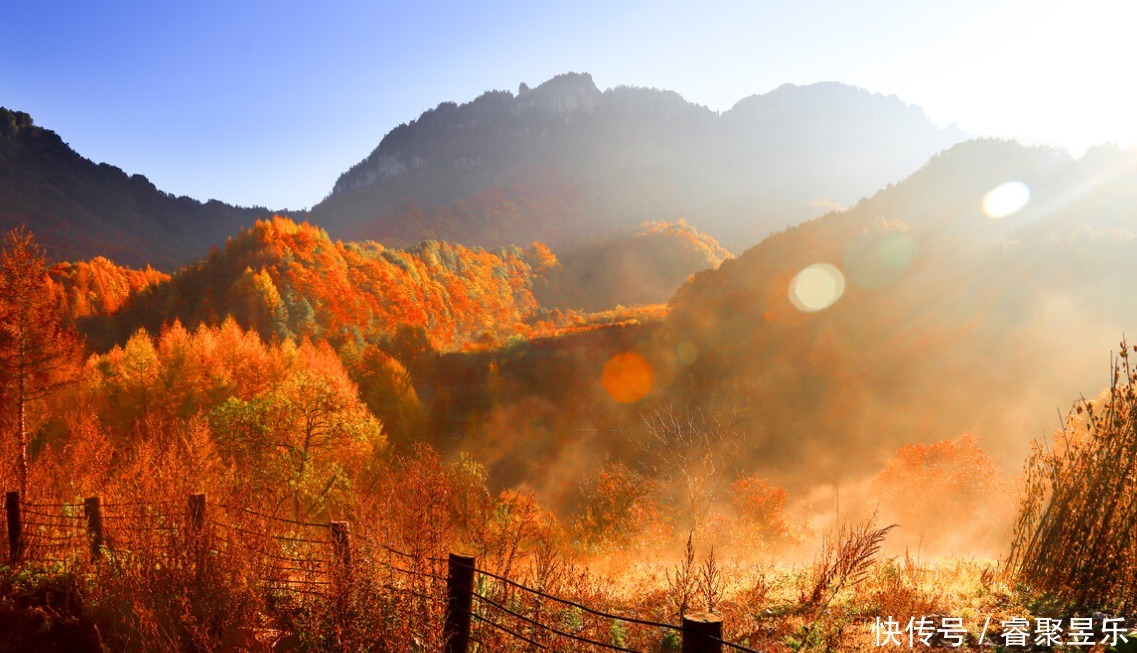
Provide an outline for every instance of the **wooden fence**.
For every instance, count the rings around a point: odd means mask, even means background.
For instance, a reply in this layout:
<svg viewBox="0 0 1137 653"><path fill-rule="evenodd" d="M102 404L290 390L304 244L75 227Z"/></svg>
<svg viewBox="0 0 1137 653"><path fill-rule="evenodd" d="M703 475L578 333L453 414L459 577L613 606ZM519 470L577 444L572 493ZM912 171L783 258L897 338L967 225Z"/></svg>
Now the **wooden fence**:
<svg viewBox="0 0 1137 653"><path fill-rule="evenodd" d="M201 564L202 554L219 546L242 548L263 560L268 588L311 595L331 601L341 599L332 594L344 584L333 581L349 576L356 561L353 552L357 539L348 521L312 522L270 515L246 508L210 503L205 494L190 494L180 510L175 502L132 502L104 503L100 497L88 497L81 503L22 503L19 492L8 492L4 502L9 562L12 566L38 561L60 561L76 556L87 556L93 564L108 558L140 554L129 547L144 540L148 548L167 546L183 555L189 551L190 564ZM442 640L445 653L467 653L489 650L479 633L483 628L527 644L537 650L558 651L557 644L574 650L608 650L641 653L616 641L601 641L599 632L548 623L548 615L526 613L517 595L527 595L606 621L611 631L617 624L656 629L663 639L668 631L678 635L682 653L721 653L724 648L753 653L753 649L723 639L721 618L711 613L687 613L677 625L609 613L532 588L478 567L475 557L452 553L445 559L429 558L439 569L445 563L445 576L420 567L416 556L364 537L364 541L388 554L388 561L368 560L406 577L413 577L429 585L427 595L409 586L391 586L424 599L444 601ZM408 570L394 561L401 557L407 563Z"/></svg>

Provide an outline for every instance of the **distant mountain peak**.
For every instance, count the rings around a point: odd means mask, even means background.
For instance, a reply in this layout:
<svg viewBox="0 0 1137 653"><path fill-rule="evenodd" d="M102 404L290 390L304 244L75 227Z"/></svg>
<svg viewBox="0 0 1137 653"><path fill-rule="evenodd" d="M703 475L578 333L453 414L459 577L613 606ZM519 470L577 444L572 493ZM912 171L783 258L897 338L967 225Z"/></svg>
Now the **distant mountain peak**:
<svg viewBox="0 0 1137 653"><path fill-rule="evenodd" d="M843 115L848 117L869 116L883 110L908 121L917 122L927 122L927 117L920 107L908 104L895 95L885 95L869 91L863 88L835 81L826 81L803 85L786 83L767 93L752 95L738 101L725 115L730 116L743 116L750 120L763 116L783 115L788 119L797 119L803 112L807 115Z"/></svg>
<svg viewBox="0 0 1137 653"><path fill-rule="evenodd" d="M677 220L683 216L730 248L744 249L775 229L817 215L814 199L821 196L845 206L914 172L933 154L967 137L957 129L942 129L931 123L921 109L898 99L837 82L782 86L768 93L746 98L722 115L688 101L673 91L622 85L601 91L589 73L560 74L534 87L522 83L517 92L489 91L466 103L445 102L389 132L369 156L341 175L328 198L311 210L311 216L341 239L375 239L402 245L433 237L487 247L537 240L554 247L571 246L648 219Z"/></svg>
<svg viewBox="0 0 1137 653"><path fill-rule="evenodd" d="M533 89L516 97L513 108L514 116L535 110L554 115L565 115L580 112L589 113L595 110L603 101L603 95L597 87L589 73L577 73L571 72L556 76Z"/></svg>

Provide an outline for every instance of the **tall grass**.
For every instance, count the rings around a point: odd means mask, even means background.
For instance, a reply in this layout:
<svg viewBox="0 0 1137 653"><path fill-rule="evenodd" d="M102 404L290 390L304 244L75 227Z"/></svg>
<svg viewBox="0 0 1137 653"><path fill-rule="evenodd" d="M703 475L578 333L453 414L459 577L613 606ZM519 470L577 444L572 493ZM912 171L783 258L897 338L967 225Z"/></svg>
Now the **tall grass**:
<svg viewBox="0 0 1137 653"><path fill-rule="evenodd" d="M1111 388L1095 401L1080 400L1072 409L1052 449L1036 442L1026 465L1026 486L1007 567L1034 591L1047 593L1073 607L1132 612L1137 605L1137 372L1130 362L1128 345L1122 341L1120 357L1114 362Z"/></svg>

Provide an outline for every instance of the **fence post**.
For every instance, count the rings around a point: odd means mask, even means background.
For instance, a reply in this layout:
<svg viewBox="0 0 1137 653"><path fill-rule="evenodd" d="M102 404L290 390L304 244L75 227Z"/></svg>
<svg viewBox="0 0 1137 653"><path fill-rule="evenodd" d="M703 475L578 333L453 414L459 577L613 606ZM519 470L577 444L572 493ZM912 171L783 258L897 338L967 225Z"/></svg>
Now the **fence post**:
<svg viewBox="0 0 1137 653"><path fill-rule="evenodd" d="M93 561L97 561L101 556L101 550L104 543L104 535L101 511L101 498L97 496L84 499L84 511L87 523L87 530L92 559Z"/></svg>
<svg viewBox="0 0 1137 653"><path fill-rule="evenodd" d="M716 614L705 612L687 613L682 616L682 653L722 653L721 634L722 619Z"/></svg>
<svg viewBox="0 0 1137 653"><path fill-rule="evenodd" d="M447 596L444 630L444 653L467 653L469 645L473 596L475 561L474 557L450 553L448 561Z"/></svg>
<svg viewBox="0 0 1137 653"><path fill-rule="evenodd" d="M330 526L332 547L336 560L342 565L344 569L350 568L351 558L350 522L344 521L331 521Z"/></svg>
<svg viewBox="0 0 1137 653"><path fill-rule="evenodd" d="M10 563L14 565L21 561L23 550L21 508L19 491L8 491L6 495L5 505L7 517L9 556Z"/></svg>

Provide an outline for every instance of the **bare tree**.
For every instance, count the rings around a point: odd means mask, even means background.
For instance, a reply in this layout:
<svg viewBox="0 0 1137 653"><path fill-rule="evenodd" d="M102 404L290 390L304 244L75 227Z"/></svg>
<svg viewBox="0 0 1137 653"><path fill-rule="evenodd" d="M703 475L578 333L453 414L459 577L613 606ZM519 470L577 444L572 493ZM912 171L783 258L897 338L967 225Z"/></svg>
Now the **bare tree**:
<svg viewBox="0 0 1137 653"><path fill-rule="evenodd" d="M653 408L643 416L648 435L641 444L650 471L668 487L679 495L678 499L694 531L701 530L711 507L732 480L741 473L742 455L747 447L745 436L737 429L738 421L725 423L716 418L706 418L702 412L686 410L679 412L670 406L664 408Z"/></svg>

